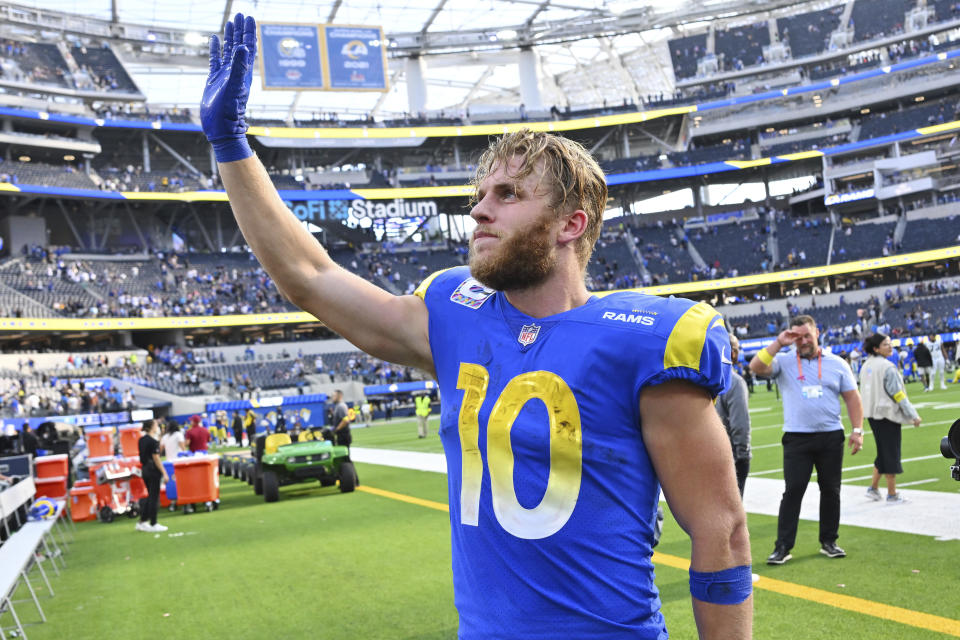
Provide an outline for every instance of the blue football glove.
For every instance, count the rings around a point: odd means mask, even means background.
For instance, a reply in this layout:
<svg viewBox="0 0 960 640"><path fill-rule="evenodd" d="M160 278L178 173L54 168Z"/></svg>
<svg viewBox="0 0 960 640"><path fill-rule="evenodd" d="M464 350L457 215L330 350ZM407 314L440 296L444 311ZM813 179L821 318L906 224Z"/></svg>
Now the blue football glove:
<svg viewBox="0 0 960 640"><path fill-rule="evenodd" d="M213 35L210 42L210 71L201 101L200 116L202 128L213 149L217 162L230 162L245 159L253 154L246 138L245 110L252 81L252 74L257 48L256 27L255 18L238 13L233 21L226 23L222 51L218 37Z"/></svg>

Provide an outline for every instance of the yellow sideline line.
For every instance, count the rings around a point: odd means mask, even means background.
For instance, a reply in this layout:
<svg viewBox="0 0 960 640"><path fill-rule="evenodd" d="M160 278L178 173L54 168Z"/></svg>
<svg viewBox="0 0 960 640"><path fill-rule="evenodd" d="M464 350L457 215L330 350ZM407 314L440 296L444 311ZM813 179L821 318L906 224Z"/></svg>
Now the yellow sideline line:
<svg viewBox="0 0 960 640"><path fill-rule="evenodd" d="M388 498L395 500L446 512L449 512L449 506L446 504L422 499L364 485L358 485L356 490Z"/></svg>
<svg viewBox="0 0 960 640"><path fill-rule="evenodd" d="M762 576L754 584L754 589L761 589L804 600L886 620L917 628L933 631L960 638L960 621L832 592ZM405 495L373 487L360 485L357 490L376 495L449 513L449 505ZM689 559L654 551L652 559L654 563L685 571L689 569L690 563Z"/></svg>

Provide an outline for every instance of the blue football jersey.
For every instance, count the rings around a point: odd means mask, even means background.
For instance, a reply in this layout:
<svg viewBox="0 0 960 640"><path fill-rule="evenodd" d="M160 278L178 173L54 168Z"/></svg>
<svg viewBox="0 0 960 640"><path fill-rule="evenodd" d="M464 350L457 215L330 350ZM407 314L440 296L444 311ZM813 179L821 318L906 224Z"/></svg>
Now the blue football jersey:
<svg viewBox="0 0 960 640"><path fill-rule="evenodd" d="M435 273L417 289L429 311L429 338L441 395L441 437L447 459L454 585L460 638L544 640L562 637L589 639L667 638L651 558L659 485L640 433L639 394L643 388L670 380L688 380L716 396L725 390L730 377L729 338L719 313L704 303L632 293L593 297L581 307L546 318L532 318L515 309L502 293L491 291L472 278L466 266Z"/></svg>

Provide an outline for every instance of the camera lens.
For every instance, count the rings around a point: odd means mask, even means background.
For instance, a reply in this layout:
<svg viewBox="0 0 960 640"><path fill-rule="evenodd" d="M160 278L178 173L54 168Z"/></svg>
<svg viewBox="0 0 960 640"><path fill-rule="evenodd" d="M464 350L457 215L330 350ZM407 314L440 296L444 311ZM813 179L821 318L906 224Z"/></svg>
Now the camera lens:
<svg viewBox="0 0 960 640"><path fill-rule="evenodd" d="M940 445L942 455L947 458L960 459L960 418L952 424L946 437L942 438Z"/></svg>

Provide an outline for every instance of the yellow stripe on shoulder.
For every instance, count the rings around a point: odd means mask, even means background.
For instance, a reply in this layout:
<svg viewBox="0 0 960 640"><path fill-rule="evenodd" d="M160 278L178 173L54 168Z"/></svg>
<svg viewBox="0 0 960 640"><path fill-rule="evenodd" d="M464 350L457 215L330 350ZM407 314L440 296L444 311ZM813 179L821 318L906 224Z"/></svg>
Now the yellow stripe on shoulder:
<svg viewBox="0 0 960 640"><path fill-rule="evenodd" d="M703 302L699 302L690 308L679 318L669 336L664 354L664 369L676 367L687 367L698 371L707 332L719 319L722 325L722 318L712 307Z"/></svg>
<svg viewBox="0 0 960 640"><path fill-rule="evenodd" d="M414 292L414 295L425 300L426 293L429 287L437 276L455 267L440 270L433 273L424 280L421 283Z"/></svg>

